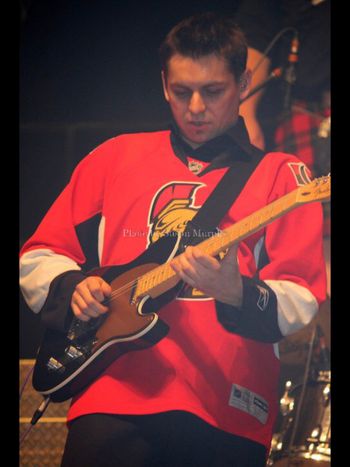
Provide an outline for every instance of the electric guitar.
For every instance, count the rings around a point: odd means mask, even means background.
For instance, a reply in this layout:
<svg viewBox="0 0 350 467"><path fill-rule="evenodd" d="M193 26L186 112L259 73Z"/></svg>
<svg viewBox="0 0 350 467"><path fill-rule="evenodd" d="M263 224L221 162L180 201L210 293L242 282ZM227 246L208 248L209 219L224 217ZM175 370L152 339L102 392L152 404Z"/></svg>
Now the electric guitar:
<svg viewBox="0 0 350 467"><path fill-rule="evenodd" d="M74 317L67 333L47 329L37 355L33 376L33 388L53 402L59 402L69 399L88 385L117 358L130 351L141 350L156 344L167 334L169 328L155 312L175 298L183 284L168 262L181 252L180 246L181 234L174 234L162 238L152 245L141 255L130 263L119 266L107 266L90 271L90 275L100 276L111 285L112 293L104 303L109 305L109 311L98 318L84 322ZM313 180L308 184L299 187L241 220L219 233L208 238L197 245L205 253L214 257L235 243L237 243L298 206L315 201L328 201L330 197L330 175Z"/></svg>

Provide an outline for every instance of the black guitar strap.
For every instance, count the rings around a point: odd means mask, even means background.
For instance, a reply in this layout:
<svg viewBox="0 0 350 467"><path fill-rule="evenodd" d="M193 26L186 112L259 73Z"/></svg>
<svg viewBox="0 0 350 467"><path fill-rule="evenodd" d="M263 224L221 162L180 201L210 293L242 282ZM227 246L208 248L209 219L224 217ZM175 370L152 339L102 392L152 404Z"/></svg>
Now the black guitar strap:
<svg viewBox="0 0 350 467"><path fill-rule="evenodd" d="M200 242L217 232L217 227L244 187L250 176L264 156L264 152L256 150L249 159L234 160L218 184L202 206L197 212L191 221L188 221L183 237L181 246L183 250L187 245L194 245Z"/></svg>

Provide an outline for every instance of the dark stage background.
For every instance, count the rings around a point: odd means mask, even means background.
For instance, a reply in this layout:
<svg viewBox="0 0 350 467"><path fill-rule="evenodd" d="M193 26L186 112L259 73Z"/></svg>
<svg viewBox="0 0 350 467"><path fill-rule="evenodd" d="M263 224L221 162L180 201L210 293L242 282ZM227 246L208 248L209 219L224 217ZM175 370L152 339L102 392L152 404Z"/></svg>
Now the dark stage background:
<svg viewBox="0 0 350 467"><path fill-rule="evenodd" d="M159 64L157 50L166 33L181 19L197 12L211 10L233 15L239 0L225 1L190 0L185 2L172 2L155 0L123 2L116 0L59 0L21 0L19 104L20 128L20 246L34 232L40 220L69 179L73 169L84 156L104 140L124 132L161 129L166 127L170 116L162 94ZM39 317L29 310L20 295L20 358L34 358L43 330Z"/></svg>

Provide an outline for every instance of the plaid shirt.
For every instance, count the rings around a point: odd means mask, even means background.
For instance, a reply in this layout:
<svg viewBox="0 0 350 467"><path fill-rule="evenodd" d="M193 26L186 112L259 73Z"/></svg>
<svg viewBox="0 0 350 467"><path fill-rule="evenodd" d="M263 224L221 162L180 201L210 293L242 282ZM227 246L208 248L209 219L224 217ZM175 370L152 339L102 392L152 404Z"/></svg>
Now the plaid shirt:
<svg viewBox="0 0 350 467"><path fill-rule="evenodd" d="M306 164L311 171L312 175L316 177L323 175L327 175L330 171L330 109L321 109L320 105L308 103L301 101L295 101L292 106L291 111L281 119L281 122L277 128L274 135L274 142L275 146L273 150L295 154L300 160ZM329 204L324 204L324 235L330 235L330 217Z"/></svg>
<svg viewBox="0 0 350 467"><path fill-rule="evenodd" d="M315 104L311 104L300 101L296 101L293 105L291 111L282 120L275 132L274 138L275 146L274 150L284 152L295 154L300 160L306 164L315 176L321 175L314 169L319 166L318 159L320 156L320 139L327 139L327 135L320 136L323 126L322 125L330 115L330 109L322 110ZM329 165L329 161L323 161L325 166ZM321 174L326 176L326 173Z"/></svg>

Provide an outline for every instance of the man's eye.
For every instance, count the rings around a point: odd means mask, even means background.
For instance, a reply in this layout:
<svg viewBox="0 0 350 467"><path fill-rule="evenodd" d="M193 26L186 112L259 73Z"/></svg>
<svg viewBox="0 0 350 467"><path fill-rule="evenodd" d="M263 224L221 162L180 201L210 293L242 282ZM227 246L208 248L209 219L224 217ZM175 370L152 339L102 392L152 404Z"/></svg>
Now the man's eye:
<svg viewBox="0 0 350 467"><path fill-rule="evenodd" d="M221 89L207 89L205 92L207 96L218 96L224 91Z"/></svg>
<svg viewBox="0 0 350 467"><path fill-rule="evenodd" d="M176 91L173 93L177 96L175 97L182 98L186 98L190 97L190 93L187 91Z"/></svg>

